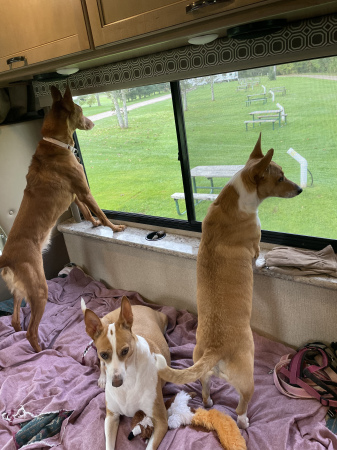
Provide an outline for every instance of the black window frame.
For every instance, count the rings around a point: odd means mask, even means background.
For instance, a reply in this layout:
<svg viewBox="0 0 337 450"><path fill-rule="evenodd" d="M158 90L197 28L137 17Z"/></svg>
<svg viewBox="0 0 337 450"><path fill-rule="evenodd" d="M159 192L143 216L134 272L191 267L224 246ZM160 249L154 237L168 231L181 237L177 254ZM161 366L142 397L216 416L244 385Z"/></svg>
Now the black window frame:
<svg viewBox="0 0 337 450"><path fill-rule="evenodd" d="M178 159L181 165L181 171L184 190L187 216L187 220L183 220L156 216L102 209L109 219L130 222L165 228L169 228L202 233L202 222L196 221L194 207L192 181L191 182L189 159L184 117L182 101L179 80L170 82L171 93L178 146ZM278 245L302 248L313 250L320 250L330 244L337 253L337 240L325 238L271 231L261 229L261 242ZM75 131L74 136L75 146L78 151L78 155L83 166L89 187L90 187L83 160L78 139Z"/></svg>

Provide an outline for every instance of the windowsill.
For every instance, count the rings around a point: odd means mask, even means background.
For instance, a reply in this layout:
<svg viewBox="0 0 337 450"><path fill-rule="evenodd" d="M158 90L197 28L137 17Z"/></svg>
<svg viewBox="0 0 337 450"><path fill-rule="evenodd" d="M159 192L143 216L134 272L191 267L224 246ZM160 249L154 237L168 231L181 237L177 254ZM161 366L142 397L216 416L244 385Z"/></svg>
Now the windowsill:
<svg viewBox="0 0 337 450"><path fill-rule="evenodd" d="M84 221L77 223L72 218L59 224L57 228L61 232L65 234L71 234L99 240L121 245L138 248L146 250L188 259L196 260L200 241L197 233L186 233L182 234L167 232L163 239L155 241L150 241L146 240L146 235L152 231L159 231L158 227L149 228L145 228L129 226L122 232L113 232L110 228L101 226L94 228L90 222ZM254 267L254 273L257 274L320 287L337 290L337 278L326 276L293 276L275 273L267 268L260 268ZM258 261L262 259L267 252L274 246L270 244L261 243L260 255Z"/></svg>

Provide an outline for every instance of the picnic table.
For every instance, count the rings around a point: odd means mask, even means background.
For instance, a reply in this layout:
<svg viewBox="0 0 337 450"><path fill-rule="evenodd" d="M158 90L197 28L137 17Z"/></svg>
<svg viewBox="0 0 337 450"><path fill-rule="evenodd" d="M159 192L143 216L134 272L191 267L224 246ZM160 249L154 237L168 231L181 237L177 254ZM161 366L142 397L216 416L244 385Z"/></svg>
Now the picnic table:
<svg viewBox="0 0 337 450"><path fill-rule="evenodd" d="M262 100L264 105L266 102L267 104L267 95L264 93L261 93L257 94L251 94L247 95L246 106L250 105L252 103L250 102L260 101Z"/></svg>
<svg viewBox="0 0 337 450"><path fill-rule="evenodd" d="M283 95L286 95L286 88L284 87L273 87L269 89L271 91L275 93L277 92L281 92L283 97Z"/></svg>
<svg viewBox="0 0 337 450"><path fill-rule="evenodd" d="M233 177L236 173L244 167L244 165L215 165L211 166L198 166L191 169L191 174L193 190L193 197L195 200L195 204L199 203L206 200L210 201L214 201L218 195L213 192L216 190L221 190L223 186L214 186L213 178L229 178ZM178 200L181 200L185 198L184 193L175 193L170 196L175 200L175 202L177 211L179 215L183 215L186 212L180 212ZM197 185L196 177L203 177L209 180L210 184L206 186L201 185ZM209 193L199 193L197 189L209 189Z"/></svg>
<svg viewBox="0 0 337 450"><path fill-rule="evenodd" d="M274 129L274 124L278 121L280 127L281 125L281 119L284 118L286 125L286 120L287 114L284 114L284 110L282 109L276 109L278 110L274 110L254 111L250 113L248 113L252 116L252 120L248 120L244 122L246 126L246 132L248 129L248 123L252 123L254 129L255 123L272 123L273 131Z"/></svg>

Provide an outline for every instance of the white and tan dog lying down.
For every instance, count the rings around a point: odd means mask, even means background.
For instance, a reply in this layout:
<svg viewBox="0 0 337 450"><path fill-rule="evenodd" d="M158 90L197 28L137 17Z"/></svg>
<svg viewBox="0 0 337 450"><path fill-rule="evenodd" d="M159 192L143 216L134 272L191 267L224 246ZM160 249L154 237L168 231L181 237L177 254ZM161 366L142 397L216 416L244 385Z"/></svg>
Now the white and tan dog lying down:
<svg viewBox="0 0 337 450"><path fill-rule="evenodd" d="M153 421L154 430L146 448L148 450L156 450L168 430L167 411L163 399L162 388L165 383L159 378L154 353L170 363L170 352L164 336L168 320L166 315L148 307L139 305L131 306L127 297L123 297L121 307L109 313L101 319L94 312L87 308L83 299L81 303L87 333L94 341L100 361L101 373L98 383L100 387L105 388L106 408L105 433L107 450L113 450L115 446L120 415L132 417L140 410Z"/></svg>
<svg viewBox="0 0 337 450"><path fill-rule="evenodd" d="M237 423L242 428L248 428L247 408L253 394L254 386L253 370L254 366L254 345L250 324L252 304L253 284L252 260L258 257L261 232L257 209L261 202L268 197L292 198L301 193L302 189L296 184L285 177L281 167L272 161L273 148L264 156L261 150L261 134L244 168L240 171L228 182L210 208L202 224L202 235L197 260L197 294L198 326L196 336L196 344L193 354L194 365L187 369L179 370L168 367L166 359L158 355L157 362L160 377L167 381L179 384L192 382L199 378L202 384L202 394L204 405L210 407L213 403L210 397L209 379L212 374L223 378L235 388L240 397L236 411L238 415Z"/></svg>

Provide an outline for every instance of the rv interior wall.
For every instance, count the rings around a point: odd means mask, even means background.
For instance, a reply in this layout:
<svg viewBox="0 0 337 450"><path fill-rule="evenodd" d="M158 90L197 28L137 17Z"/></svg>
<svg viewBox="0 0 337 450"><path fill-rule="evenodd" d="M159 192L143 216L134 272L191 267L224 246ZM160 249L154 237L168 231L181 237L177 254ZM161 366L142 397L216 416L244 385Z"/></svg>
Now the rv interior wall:
<svg viewBox="0 0 337 450"><path fill-rule="evenodd" d="M26 176L31 159L36 149L37 144L41 137L41 132L42 120L34 120L8 125L0 126L0 223L4 230L8 235L20 206L24 190L26 186ZM62 235L55 229L52 235L52 239L49 248L44 255L45 269L47 279L57 275L57 273L69 260ZM1 277L0 278L0 302L7 299L12 296L7 289ZM62 220L71 215L63 215Z"/></svg>
<svg viewBox="0 0 337 450"><path fill-rule="evenodd" d="M65 234L65 240L71 261L79 265L88 273L95 278L114 288L139 292L144 298L156 303L173 306L181 310L187 310L196 314L196 260L188 259L127 246L70 234ZM302 345L309 341L322 340L329 342L336 340L335 319L336 290L261 275L254 273L253 309L251 322L253 329L266 336L294 346ZM317 321L317 309L321 320Z"/></svg>

